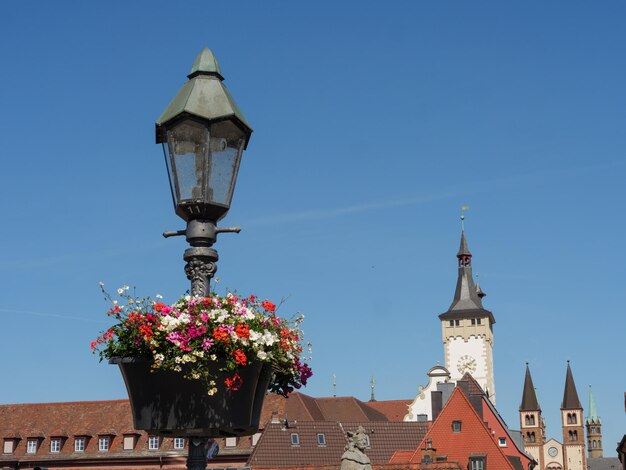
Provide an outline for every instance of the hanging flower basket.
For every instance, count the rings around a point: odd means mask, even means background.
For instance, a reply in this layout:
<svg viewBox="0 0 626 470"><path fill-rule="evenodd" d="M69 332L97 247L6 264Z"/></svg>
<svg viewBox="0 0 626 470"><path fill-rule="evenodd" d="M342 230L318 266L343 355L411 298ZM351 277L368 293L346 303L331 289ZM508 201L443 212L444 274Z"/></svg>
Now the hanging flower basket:
<svg viewBox="0 0 626 470"><path fill-rule="evenodd" d="M124 379L130 400L135 429L144 430L151 434L165 436L190 436L223 437L251 435L258 431L261 408L271 377L271 368L267 364L257 363L240 368L237 372L241 379L241 386L236 390L227 390L224 386L212 395L207 395L207 385L199 380L185 379L182 374L174 371L152 369L152 361L142 358L110 358L109 363L118 365ZM216 378L226 380L230 374L220 372Z"/></svg>
<svg viewBox="0 0 626 470"><path fill-rule="evenodd" d="M99 353L100 358L120 367L130 399L135 427L158 435L215 437L249 435L257 432L264 397L267 390L286 395L305 384L312 373L307 363L301 362L302 315L288 322L275 314L276 306L267 300L261 301L254 296L242 298L230 293L223 297L215 294L208 297L183 297L171 306L145 298L137 298L128 294L128 286L118 289L119 296L127 302L123 305L114 300L102 289L114 306L106 313L118 321L91 343L92 350Z"/></svg>

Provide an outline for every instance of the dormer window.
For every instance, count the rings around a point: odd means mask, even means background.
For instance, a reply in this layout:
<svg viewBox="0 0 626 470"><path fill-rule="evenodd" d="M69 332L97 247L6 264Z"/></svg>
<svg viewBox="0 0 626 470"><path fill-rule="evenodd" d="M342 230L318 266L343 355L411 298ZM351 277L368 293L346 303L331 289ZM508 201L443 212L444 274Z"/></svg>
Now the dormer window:
<svg viewBox="0 0 626 470"><path fill-rule="evenodd" d="M83 452L85 451L86 443L86 438L84 437L76 437L74 440L74 452Z"/></svg>
<svg viewBox="0 0 626 470"><path fill-rule="evenodd" d="M29 438L27 441L27 447L26 452L29 454L34 454L37 452L38 444L38 439L33 438Z"/></svg>
<svg viewBox="0 0 626 470"><path fill-rule="evenodd" d="M300 442L299 435L298 433L291 433L290 439L291 441L291 445L294 446L299 446Z"/></svg>
<svg viewBox="0 0 626 470"><path fill-rule="evenodd" d="M98 440L98 448L100 452L108 452L110 447L110 436L100 436Z"/></svg>
<svg viewBox="0 0 626 470"><path fill-rule="evenodd" d="M16 439L7 438L6 437L4 441L3 452L5 454L11 454L15 451L16 443Z"/></svg>
<svg viewBox="0 0 626 470"><path fill-rule="evenodd" d="M460 420L456 420L452 422L452 431L455 433L461 433L462 423Z"/></svg>
<svg viewBox="0 0 626 470"><path fill-rule="evenodd" d="M317 445L320 446L324 446L326 445L326 441L325 434L321 433L318 433L317 436Z"/></svg>
<svg viewBox="0 0 626 470"><path fill-rule="evenodd" d="M52 438L50 441L50 452L53 453L59 453L61 449L61 438Z"/></svg>

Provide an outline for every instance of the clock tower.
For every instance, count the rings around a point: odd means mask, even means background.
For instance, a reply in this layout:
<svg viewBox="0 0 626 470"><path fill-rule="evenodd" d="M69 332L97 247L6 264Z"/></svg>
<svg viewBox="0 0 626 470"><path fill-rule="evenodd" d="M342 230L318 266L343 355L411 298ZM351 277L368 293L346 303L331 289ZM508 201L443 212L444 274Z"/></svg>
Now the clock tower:
<svg viewBox="0 0 626 470"><path fill-rule="evenodd" d="M451 381L459 381L465 372L469 372L485 391L495 406L495 386L493 370L493 326L495 319L491 312L483 308L482 299L486 294L481 290L479 285L474 283L472 273L472 256L463 230L461 236L460 248L457 254L458 264L458 278L454 298L451 305L447 311L438 316L442 323L442 333L445 352L445 367L451 374Z"/></svg>

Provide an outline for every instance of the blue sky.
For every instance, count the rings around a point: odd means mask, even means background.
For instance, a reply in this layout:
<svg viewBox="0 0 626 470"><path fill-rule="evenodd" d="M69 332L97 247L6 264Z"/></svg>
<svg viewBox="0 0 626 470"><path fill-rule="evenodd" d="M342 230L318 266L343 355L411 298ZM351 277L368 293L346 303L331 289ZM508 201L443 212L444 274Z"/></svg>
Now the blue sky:
<svg viewBox="0 0 626 470"><path fill-rule="evenodd" d="M182 85L197 53L208 45L217 55L228 87L255 131L243 160L231 211L222 224L242 226L241 235L223 234L218 242L220 287L285 301L281 313L304 312L307 339L314 343L314 376L305 392L315 396L332 395L332 374L337 375L337 394L369 399L369 376L375 375L377 399L412 398L426 381L425 371L444 358L438 314L448 309L455 287L460 205L469 204L466 227L474 267L488 296L483 303L495 314L495 369L499 409L511 427L517 427L525 363L529 360L550 436L561 440L559 410L568 358L585 408L591 382L604 425L605 455L611 455L626 426L624 410L624 246L626 114L625 5L621 2L381 2L184 2L22 2L3 5L0 23L3 230L0 251L0 351L5 359L0 403L109 399L125 396L120 373L90 355L88 344L107 324L98 281L112 289L127 283L144 295L159 293L172 302L188 288L182 262L184 239L162 239L161 232L184 227L173 212L160 148L154 144L154 121Z"/></svg>

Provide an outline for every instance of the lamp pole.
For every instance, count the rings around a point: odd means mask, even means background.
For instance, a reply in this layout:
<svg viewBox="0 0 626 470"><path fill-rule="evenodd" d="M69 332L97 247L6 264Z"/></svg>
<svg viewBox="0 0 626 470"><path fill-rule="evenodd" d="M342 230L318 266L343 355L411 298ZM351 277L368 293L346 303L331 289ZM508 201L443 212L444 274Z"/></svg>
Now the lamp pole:
<svg viewBox="0 0 626 470"><path fill-rule="evenodd" d="M252 129L223 83L223 77L218 63L210 49L206 48L196 57L187 81L175 96L156 122L156 142L162 144L175 211L187 224L186 229L162 233L166 237L185 235L190 247L186 249L183 256L186 276L191 282L191 296L207 297L210 292L210 281L217 269L218 253L213 247L219 233L240 232L239 228L218 227L217 223L227 214L231 203L241 158L251 136ZM188 439L188 451L187 470L206 470L210 436L195 436Z"/></svg>

